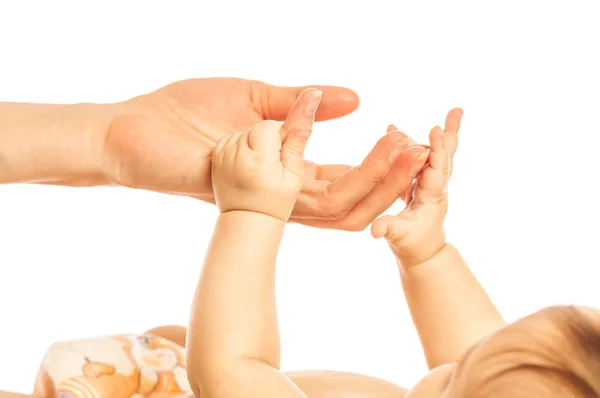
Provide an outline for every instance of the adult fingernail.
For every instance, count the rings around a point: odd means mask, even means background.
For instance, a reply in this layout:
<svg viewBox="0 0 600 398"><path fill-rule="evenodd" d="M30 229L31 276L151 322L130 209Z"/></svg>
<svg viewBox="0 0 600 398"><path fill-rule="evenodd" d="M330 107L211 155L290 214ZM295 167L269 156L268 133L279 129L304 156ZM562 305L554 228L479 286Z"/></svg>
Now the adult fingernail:
<svg viewBox="0 0 600 398"><path fill-rule="evenodd" d="M429 156L429 150L424 150L424 152L422 153L416 158L415 163L410 172L411 175L415 175L421 171L424 167L426 163Z"/></svg>
<svg viewBox="0 0 600 398"><path fill-rule="evenodd" d="M316 111L320 103L322 96L322 92L319 90L312 90L310 94L310 96L306 104L305 111L309 114L314 114Z"/></svg>
<svg viewBox="0 0 600 398"><path fill-rule="evenodd" d="M428 158L430 153L429 149L425 149L424 152L417 157L417 161L426 161Z"/></svg>
<svg viewBox="0 0 600 398"><path fill-rule="evenodd" d="M395 147L390 153L389 158L390 162L393 162L404 152L410 141L410 137L405 137L395 143Z"/></svg>
<svg viewBox="0 0 600 398"><path fill-rule="evenodd" d="M387 132L388 134L392 132L399 131L401 130L396 126L397 125L391 124L387 127Z"/></svg>
<svg viewBox="0 0 600 398"><path fill-rule="evenodd" d="M413 145L409 145L405 150L405 152L412 151L412 152L416 152L418 157L422 152L426 152L429 148L429 146L428 145L414 144Z"/></svg>

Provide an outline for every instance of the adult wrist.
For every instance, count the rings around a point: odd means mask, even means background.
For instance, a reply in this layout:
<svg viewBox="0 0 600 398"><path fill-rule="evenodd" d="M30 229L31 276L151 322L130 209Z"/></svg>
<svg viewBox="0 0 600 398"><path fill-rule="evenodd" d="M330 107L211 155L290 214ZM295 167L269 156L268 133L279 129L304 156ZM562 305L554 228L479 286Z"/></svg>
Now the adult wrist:
<svg viewBox="0 0 600 398"><path fill-rule="evenodd" d="M38 183L75 186L87 186L100 185L108 183L103 169L102 154L104 139L111 123L121 107L117 104L80 104L58 105L36 104L10 104L0 104L0 183Z"/></svg>
<svg viewBox="0 0 600 398"><path fill-rule="evenodd" d="M75 186L88 186L107 185L111 183L104 156L105 139L112 123L123 107L120 103L105 104L81 103L65 106L65 117L73 122L73 126L67 126L63 131L73 144L72 146L65 145L59 150L64 151L65 156L71 156L72 161L67 164L57 162L56 173L54 179L56 184Z"/></svg>

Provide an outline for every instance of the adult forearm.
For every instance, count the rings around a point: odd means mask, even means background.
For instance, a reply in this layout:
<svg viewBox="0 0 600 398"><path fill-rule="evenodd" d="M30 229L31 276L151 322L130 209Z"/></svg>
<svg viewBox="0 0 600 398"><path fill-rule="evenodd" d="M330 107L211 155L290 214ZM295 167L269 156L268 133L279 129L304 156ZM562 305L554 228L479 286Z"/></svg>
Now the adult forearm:
<svg viewBox="0 0 600 398"><path fill-rule="evenodd" d="M206 257L203 270L195 295L187 339L188 375L193 385L197 376L205 384L215 382L210 375L220 369L227 373L238 366L240 360L259 361L275 369L279 367L280 349L275 297L275 264L278 250L285 224L280 220L258 213L236 211L223 214L219 217Z"/></svg>
<svg viewBox="0 0 600 398"><path fill-rule="evenodd" d="M79 186L103 185L108 182L103 175L101 158L104 137L117 109L118 105L90 104L56 105L12 103L0 103L0 183L15 183L19 182Z"/></svg>
<svg viewBox="0 0 600 398"><path fill-rule="evenodd" d="M455 362L475 343L504 325L504 320L457 250L452 245L448 245L435 256L425 263L412 267L401 273L404 292L421 341L427 362L430 369L443 364Z"/></svg>
<svg viewBox="0 0 600 398"><path fill-rule="evenodd" d="M0 398L41 398L36 396L27 394L17 393L2 391L0 391Z"/></svg>

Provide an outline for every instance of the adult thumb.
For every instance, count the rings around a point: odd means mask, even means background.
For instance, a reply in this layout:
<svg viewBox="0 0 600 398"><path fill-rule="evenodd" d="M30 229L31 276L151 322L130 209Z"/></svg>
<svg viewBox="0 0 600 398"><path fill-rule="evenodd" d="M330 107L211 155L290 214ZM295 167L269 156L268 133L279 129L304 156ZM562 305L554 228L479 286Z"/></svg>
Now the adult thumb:
<svg viewBox="0 0 600 398"><path fill-rule="evenodd" d="M301 93L288 115L281 129L281 135L283 139L281 154L281 160L284 166L296 174L300 174L302 170L304 158L304 152L309 138L311 134L316 111L319 105L322 95L321 91L314 89L308 89Z"/></svg>

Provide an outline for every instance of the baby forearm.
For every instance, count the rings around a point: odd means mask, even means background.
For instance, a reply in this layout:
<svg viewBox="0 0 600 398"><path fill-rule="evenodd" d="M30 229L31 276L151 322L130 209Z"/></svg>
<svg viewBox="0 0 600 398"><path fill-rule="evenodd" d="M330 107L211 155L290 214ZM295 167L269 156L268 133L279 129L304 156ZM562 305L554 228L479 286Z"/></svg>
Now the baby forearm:
<svg viewBox="0 0 600 398"><path fill-rule="evenodd" d="M405 295L422 344L427 362L430 369L443 364L455 362L476 342L504 325L504 321L486 292L473 275L462 257L454 247L447 245L438 254L428 261L402 272L402 282Z"/></svg>
<svg viewBox="0 0 600 398"><path fill-rule="evenodd" d="M261 361L274 368L279 368L280 349L275 297L275 262L285 223L272 217L257 213L241 211L223 213L219 218L206 257L202 274L196 291L188 333L187 344L189 377L194 378L194 372L205 375L216 368L226 367L237 360L249 359Z"/></svg>
<svg viewBox="0 0 600 398"><path fill-rule="evenodd" d="M102 176L101 154L104 136L110 125L113 115L112 105L85 104L67 105L52 105L9 103L0 103L0 183L12 183L21 182L79 186L101 185L107 183Z"/></svg>

